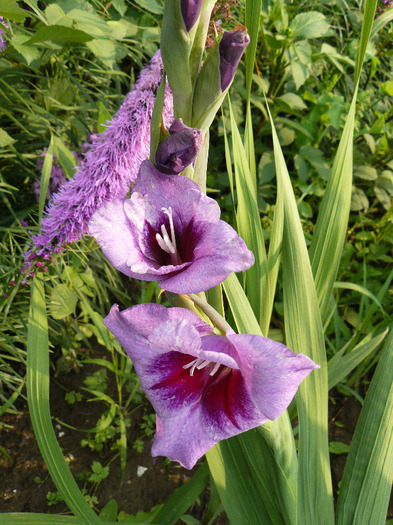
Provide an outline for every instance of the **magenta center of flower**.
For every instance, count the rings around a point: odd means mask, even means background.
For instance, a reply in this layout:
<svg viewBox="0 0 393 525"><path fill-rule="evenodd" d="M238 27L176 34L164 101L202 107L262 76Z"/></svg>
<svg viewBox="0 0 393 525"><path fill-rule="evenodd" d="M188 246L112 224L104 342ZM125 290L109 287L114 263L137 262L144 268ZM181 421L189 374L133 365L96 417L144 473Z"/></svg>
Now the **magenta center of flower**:
<svg viewBox="0 0 393 525"><path fill-rule="evenodd" d="M183 366L183 369L187 369L190 368L190 376L193 376L195 369L200 370L213 363L211 361L200 358L196 358L189 363ZM221 363L220 363L215 362L213 368L210 373L210 376L212 376L217 372L221 365Z"/></svg>
<svg viewBox="0 0 393 525"><path fill-rule="evenodd" d="M167 208L162 208L161 212L162 211L168 216L169 222L169 234L165 224L161 224L161 234L156 232L156 238L157 242L161 249L170 255L172 264L177 265L182 264L181 258L178 253L172 213L172 208L171 207Z"/></svg>

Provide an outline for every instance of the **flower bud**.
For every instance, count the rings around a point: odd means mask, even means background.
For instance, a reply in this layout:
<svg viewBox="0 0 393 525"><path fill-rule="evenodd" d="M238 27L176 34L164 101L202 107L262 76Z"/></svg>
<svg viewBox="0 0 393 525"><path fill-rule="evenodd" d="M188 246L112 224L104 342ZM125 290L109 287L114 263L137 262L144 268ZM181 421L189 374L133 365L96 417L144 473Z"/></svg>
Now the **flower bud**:
<svg viewBox="0 0 393 525"><path fill-rule="evenodd" d="M175 175L180 173L195 160L200 148L202 144L202 132L198 129L187 127L179 118L169 127L170 136L164 139L159 145L157 149L155 159L157 169L161 172L166 174Z"/></svg>
<svg viewBox="0 0 393 525"><path fill-rule="evenodd" d="M197 78L193 99L192 118L192 125L200 129L205 133L213 120L217 111L222 103L232 81L237 67L242 56L250 40L246 32L242 30L237 30L230 32L225 32L222 37L220 43L216 43L211 50Z"/></svg>
<svg viewBox="0 0 393 525"><path fill-rule="evenodd" d="M197 21L200 15L202 8L203 4L203 0L180 0L180 4L181 12L183 19L187 32L191 30Z"/></svg>
<svg viewBox="0 0 393 525"><path fill-rule="evenodd" d="M231 83L241 58L246 48L250 41L248 34L243 30L237 30L230 32L225 32L219 44L220 66L219 65L220 73L221 88L223 92Z"/></svg>

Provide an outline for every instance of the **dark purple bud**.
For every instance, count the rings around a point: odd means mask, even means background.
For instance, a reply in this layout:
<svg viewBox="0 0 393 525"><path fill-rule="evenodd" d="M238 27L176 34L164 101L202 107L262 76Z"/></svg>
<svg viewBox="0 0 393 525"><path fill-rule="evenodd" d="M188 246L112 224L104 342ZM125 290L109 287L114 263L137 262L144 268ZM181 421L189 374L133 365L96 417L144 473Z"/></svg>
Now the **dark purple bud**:
<svg viewBox="0 0 393 525"><path fill-rule="evenodd" d="M246 48L250 41L250 39L246 31L240 29L230 32L225 32L219 44L221 88L223 92L231 83L241 58Z"/></svg>
<svg viewBox="0 0 393 525"><path fill-rule="evenodd" d="M203 0L180 0L181 13L183 18L184 23L186 27L187 32L189 32L195 24L199 17L202 9L203 4Z"/></svg>
<svg viewBox="0 0 393 525"><path fill-rule="evenodd" d="M159 145L157 149L155 159L157 169L162 173L173 175L179 174L189 165L195 160L200 148L202 144L202 132L198 129L187 127L179 118L169 127L170 136L164 139Z"/></svg>

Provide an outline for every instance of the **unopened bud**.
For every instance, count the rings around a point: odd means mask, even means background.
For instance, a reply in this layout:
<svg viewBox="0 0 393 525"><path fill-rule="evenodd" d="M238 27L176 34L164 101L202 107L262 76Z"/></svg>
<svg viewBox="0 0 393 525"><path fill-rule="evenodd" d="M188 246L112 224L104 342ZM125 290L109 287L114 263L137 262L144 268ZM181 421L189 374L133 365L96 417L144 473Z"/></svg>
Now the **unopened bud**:
<svg viewBox="0 0 393 525"><path fill-rule="evenodd" d="M157 149L155 159L157 168L160 172L173 175L181 173L188 165L195 161L202 144L202 132L198 129L188 127L178 118L169 129L170 136L164 139L159 145Z"/></svg>

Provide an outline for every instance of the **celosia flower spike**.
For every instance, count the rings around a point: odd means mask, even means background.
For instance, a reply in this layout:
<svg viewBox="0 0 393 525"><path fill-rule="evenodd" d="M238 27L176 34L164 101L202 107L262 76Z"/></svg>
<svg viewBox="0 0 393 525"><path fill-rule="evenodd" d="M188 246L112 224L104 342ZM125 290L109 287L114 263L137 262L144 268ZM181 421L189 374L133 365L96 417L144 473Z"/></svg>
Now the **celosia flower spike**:
<svg viewBox="0 0 393 525"><path fill-rule="evenodd" d="M96 240L111 263L119 270L127 275L137 279L159 281L162 288L171 292L180 294L197 293L219 284L231 273L246 270L254 263L254 257L233 228L220 219L220 208L214 200L201 193L196 183L184 176L175 176L161 174L149 161L144 161L132 190L130 199L120 199L106 203L93 216L89 225L89 232Z"/></svg>
<svg viewBox="0 0 393 525"><path fill-rule="evenodd" d="M78 167L74 178L66 182L53 197L42 220L41 233L32 239L38 250L38 255L43 256L53 251L54 245L74 242L87 232L87 225L94 212L105 202L126 195L136 178L141 162L149 156L150 140L150 123L156 95L163 76L163 66L159 50L148 65L144 68L134 86L103 134L98 136L86 153L83 161ZM172 96L168 85L166 89L163 117L164 125L169 126L173 119Z"/></svg>
<svg viewBox="0 0 393 525"><path fill-rule="evenodd" d="M237 334L230 330L225 336L215 335L211 327L192 312L181 308L169 308L156 304L144 304L132 307L120 313L115 304L103 322L120 342L132 360L142 387L157 413L156 431L152 448L152 456L162 455L180 463L187 469L191 469L202 455L219 441L249 430L278 417L289 405L300 383L317 365L303 354L295 354L282 344L261 336Z"/></svg>

